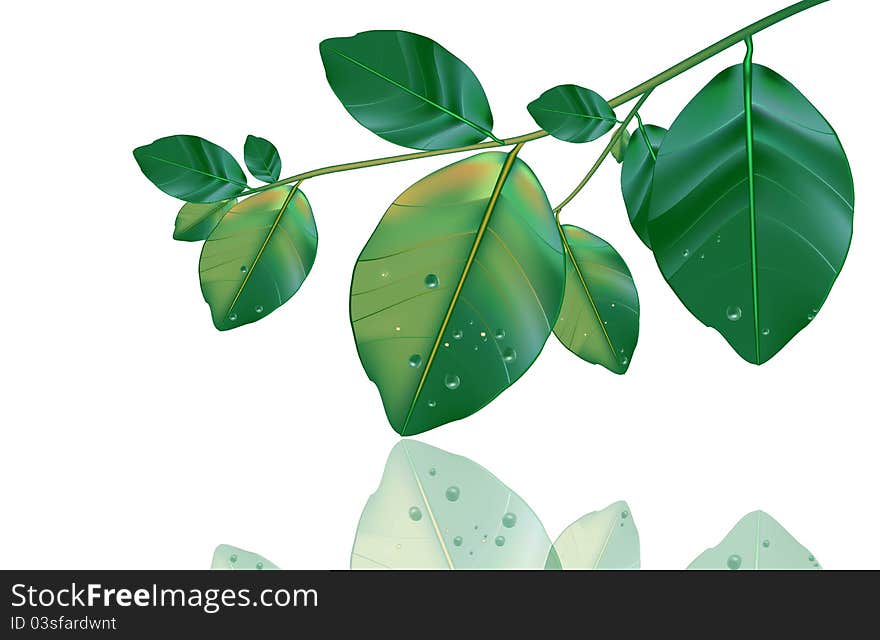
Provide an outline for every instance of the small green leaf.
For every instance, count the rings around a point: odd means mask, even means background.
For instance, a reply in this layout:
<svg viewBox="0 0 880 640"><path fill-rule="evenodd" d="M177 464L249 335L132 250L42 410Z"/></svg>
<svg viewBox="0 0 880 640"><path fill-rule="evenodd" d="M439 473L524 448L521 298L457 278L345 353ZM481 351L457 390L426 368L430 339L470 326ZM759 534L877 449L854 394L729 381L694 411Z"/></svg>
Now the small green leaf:
<svg viewBox="0 0 880 640"><path fill-rule="evenodd" d="M296 293L306 278L314 262L317 248L317 232L309 203L300 188L280 187L251 196L234 206L223 218L206 241L201 254L199 266L202 293L211 310L214 323L218 330L227 330L262 319L280 306Z"/></svg>
<svg viewBox="0 0 880 640"><path fill-rule="evenodd" d="M631 139L631 135L628 131L624 130L616 139L611 149L611 153L612 155L618 163L622 163L629 146Z"/></svg>
<svg viewBox="0 0 880 640"><path fill-rule="evenodd" d="M605 241L576 226L566 225L561 228L566 240L566 283L562 306L553 331L562 344L585 361L603 366L613 372L620 374L626 373L637 343L639 330L639 299L631 274L621 256Z"/></svg>
<svg viewBox="0 0 880 640"><path fill-rule="evenodd" d="M646 246L651 246L648 230L648 221L650 198L654 177L656 158L667 130L653 125L647 125L635 132L624 156L621 177L621 186L624 200L633 229Z"/></svg>
<svg viewBox="0 0 880 640"><path fill-rule="evenodd" d="M719 545L704 552L689 565L687 569L718 570L816 570L821 568L813 554L794 539L780 524L767 514L760 510L747 515L738 522Z"/></svg>
<svg viewBox="0 0 880 640"><path fill-rule="evenodd" d="M244 149L245 162L252 175L263 182L272 183L279 179L282 165L279 153L274 145L264 138L248 135Z"/></svg>
<svg viewBox="0 0 880 640"><path fill-rule="evenodd" d="M650 204L649 232L652 249L665 279L689 310L705 325L715 328L744 360L757 365L767 362L816 317L845 263L852 236L854 191L850 168L840 141L827 121L794 86L769 68L748 63L733 66L718 74L685 108L668 131L658 155Z"/></svg>
<svg viewBox="0 0 880 640"><path fill-rule="evenodd" d="M217 225L225 214L237 203L237 198L208 204L185 203L177 215L173 236L175 240L188 241L198 241L205 240Z"/></svg>
<svg viewBox="0 0 880 640"><path fill-rule="evenodd" d="M228 199L237 195L247 188L246 178L241 168L231 154L221 147L200 137L188 135L176 135L159 139L150 144L134 149L134 156L144 175L162 191L176 198L194 203L212 203Z"/></svg>
<svg viewBox="0 0 880 640"><path fill-rule="evenodd" d="M545 565L545 569L586 570L619 570L640 568L640 545L638 532L627 502L620 501L611 505L603 510L590 513L584 516L565 529L556 541Z"/></svg>
<svg viewBox="0 0 880 640"><path fill-rule="evenodd" d="M401 435L414 435L467 416L479 410L520 378L536 359L547 340L558 311L564 284L564 265L559 236L547 196L530 168L512 154L492 152L480 154L443 168L409 187L389 208L358 258L352 279L350 312L359 355L368 376L379 388L391 426Z"/></svg>
<svg viewBox="0 0 880 640"><path fill-rule="evenodd" d="M436 42L423 36L403 31L367 31L351 37L327 39L319 45L329 85L353 118L365 127L388 141L410 148L432 150L474 144L492 136L493 119L486 95L478 80L468 66Z"/></svg>
<svg viewBox="0 0 880 640"><path fill-rule="evenodd" d="M488 471L470 460L410 439L398 442L389 455L379 489L369 498L359 521L351 557L351 569L542 569L552 544L539 519L523 500Z"/></svg>
<svg viewBox="0 0 880 640"><path fill-rule="evenodd" d="M576 85L561 85L546 91L537 99L528 105L528 110L538 125L554 137L567 142L584 143L597 139L609 131L617 121L613 110L601 96L593 91Z"/></svg>
<svg viewBox="0 0 880 640"><path fill-rule="evenodd" d="M220 570L276 570L279 568L273 563L257 554L225 544L221 544L216 549L212 561L211 569Z"/></svg>

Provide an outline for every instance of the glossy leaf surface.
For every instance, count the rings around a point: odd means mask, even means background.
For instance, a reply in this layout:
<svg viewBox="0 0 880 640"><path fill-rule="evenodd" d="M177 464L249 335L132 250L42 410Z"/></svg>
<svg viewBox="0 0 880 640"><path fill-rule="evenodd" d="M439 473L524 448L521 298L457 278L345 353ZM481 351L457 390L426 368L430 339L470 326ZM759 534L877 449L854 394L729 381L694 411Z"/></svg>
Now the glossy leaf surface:
<svg viewBox="0 0 880 640"><path fill-rule="evenodd" d="M248 135L244 149L245 163L252 175L263 182L271 183L279 179L282 165L280 156L274 144L264 138Z"/></svg>
<svg viewBox="0 0 880 640"><path fill-rule="evenodd" d="M203 296L210 307L216 329L226 330L259 320L275 310L295 294L307 276L314 262L317 248L317 232L309 203L301 190L288 187L280 187L251 196L236 205L222 219L205 243L200 258L199 271Z"/></svg>
<svg viewBox="0 0 880 640"><path fill-rule="evenodd" d="M396 445L389 456L379 488L369 499L360 518L351 556L351 569L543 569L551 544L540 521L524 501L488 471L470 460L413 440L403 440Z"/></svg>
<svg viewBox="0 0 880 640"><path fill-rule="evenodd" d="M195 203L206 203L222 201L238 195L247 187L246 177L234 157L221 147L200 137L188 135L176 135L159 139L150 144L134 149L134 156L144 175L162 191L179 199Z"/></svg>
<svg viewBox="0 0 880 640"><path fill-rule="evenodd" d="M186 203L180 210L175 221L174 239L184 241L201 241L207 238L225 214L238 202L236 198L215 203L200 204L196 203Z"/></svg>
<svg viewBox="0 0 880 640"><path fill-rule="evenodd" d="M822 306L845 261L852 235L854 198L852 178L846 156L832 127L796 88L766 66L737 65L722 72L697 95L672 125L661 147L655 169L649 221L650 241L663 275L686 306L703 323L718 330L743 359L758 365L769 360L812 320Z"/></svg>
<svg viewBox="0 0 880 640"><path fill-rule="evenodd" d="M813 554L794 539L780 524L767 514L760 510L747 515L738 522L719 545L704 552L689 565L688 569L719 570L815 570L821 568Z"/></svg>
<svg viewBox="0 0 880 640"><path fill-rule="evenodd" d="M667 130L653 125L644 125L644 131L638 129L631 138L623 159L621 178L621 186L624 200L632 227L644 244L650 248L651 244L648 232L648 225L650 198L653 183L656 158Z"/></svg>
<svg viewBox="0 0 880 640"><path fill-rule="evenodd" d="M367 374L379 388L390 423L399 434L412 435L475 413L518 379L538 356L556 319L564 284L564 265L559 236L547 197L534 174L524 162L505 153L491 152L471 157L435 172L408 188L389 208L358 259L353 274L350 311L358 352Z"/></svg>
<svg viewBox="0 0 880 640"><path fill-rule="evenodd" d="M571 351L588 362L601 365L613 372L623 374L627 370L636 346L639 330L639 299L632 277L624 261L610 245L600 238L576 226L566 225L562 227L569 248L566 252L566 281L562 307L553 330L558 339Z"/></svg>
<svg viewBox="0 0 880 640"><path fill-rule="evenodd" d="M216 548L212 561L211 569L240 570L278 570L277 566L260 555L228 545L222 544Z"/></svg>
<svg viewBox="0 0 880 640"><path fill-rule="evenodd" d="M565 529L555 542L547 564L547 569L584 570L616 570L640 568L640 545L638 532L627 503L622 501L611 505L605 509L587 514Z"/></svg>
<svg viewBox="0 0 880 640"><path fill-rule="evenodd" d="M576 85L560 85L545 92L537 99L528 105L528 110L539 126L555 138L569 142L582 143L594 140L605 134L614 126L616 120L613 110L601 96L593 91Z"/></svg>
<svg viewBox="0 0 880 640"><path fill-rule="evenodd" d="M388 141L410 148L430 150L475 144L490 136L493 123L492 114L482 86L468 66L432 39L404 31L367 31L348 38L333 38L321 42L320 51L330 86L347 110L360 124Z"/></svg>

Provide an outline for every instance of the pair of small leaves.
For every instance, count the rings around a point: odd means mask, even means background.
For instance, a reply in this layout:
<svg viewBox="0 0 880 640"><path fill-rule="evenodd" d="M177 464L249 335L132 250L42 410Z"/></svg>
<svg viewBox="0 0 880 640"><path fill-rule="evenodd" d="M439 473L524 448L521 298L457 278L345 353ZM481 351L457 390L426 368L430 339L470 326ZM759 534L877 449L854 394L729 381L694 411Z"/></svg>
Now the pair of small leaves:
<svg viewBox="0 0 880 640"><path fill-rule="evenodd" d="M657 127L645 127L651 148L637 132L625 156L621 182L628 211L635 231L652 250L665 279L689 310L707 326L715 328L744 360L758 365L767 362L816 317L846 260L852 236L854 191L851 172L842 145L828 122L793 85L769 68L751 64L751 59L720 72L685 108L667 132Z"/></svg>
<svg viewBox="0 0 880 640"><path fill-rule="evenodd" d="M298 291L314 263L317 247L317 230L309 203L299 187L281 186L238 199L246 187L243 172L231 154L218 145L194 136L181 135L164 138L135 150L134 155L145 175L166 193L188 201L178 213L174 234L175 239L187 241L205 241L200 257L199 270L202 293L211 310L216 329L226 330L259 320L278 308ZM281 169L280 155L272 142L249 135L244 148L245 163L254 176L266 182L277 182Z"/></svg>
<svg viewBox="0 0 880 640"><path fill-rule="evenodd" d="M510 386L530 368L553 330L566 346L587 361L599 363L618 373L625 372L638 335L638 298L626 265L607 243L576 227L559 228L543 189L531 169L513 153L488 152L460 161L419 180L393 202L359 256L352 279L350 313L358 352L366 372L379 388L391 426L401 435L413 435L473 414Z"/></svg>

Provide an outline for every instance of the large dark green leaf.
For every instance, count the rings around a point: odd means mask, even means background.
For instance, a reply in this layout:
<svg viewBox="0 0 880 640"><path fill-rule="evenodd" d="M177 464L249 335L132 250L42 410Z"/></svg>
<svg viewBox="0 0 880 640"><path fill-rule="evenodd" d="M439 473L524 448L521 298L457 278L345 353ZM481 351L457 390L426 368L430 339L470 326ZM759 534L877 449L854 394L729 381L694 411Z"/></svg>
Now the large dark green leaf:
<svg viewBox="0 0 880 640"><path fill-rule="evenodd" d="M248 135L244 149L244 156L246 165L253 176L267 183L275 182L279 179L282 165L280 157L276 147L270 141L260 137Z"/></svg>
<svg viewBox="0 0 880 640"><path fill-rule="evenodd" d="M558 339L571 351L588 362L601 365L613 372L623 375L627 370L637 344L639 329L639 303L637 291L629 270L620 255L605 241L576 226L566 225L560 229L567 241L566 254L566 283L562 307L553 330Z"/></svg>
<svg viewBox="0 0 880 640"><path fill-rule="evenodd" d="M484 153L450 165L417 182L394 201L363 250L354 269L351 294L351 317L359 354L367 374L379 388L390 424L402 435L412 435L469 415L483 407L525 373L542 349L556 319L564 286L564 263L559 236L547 197L534 174L524 162L502 152Z"/></svg>
<svg viewBox="0 0 880 640"><path fill-rule="evenodd" d="M633 229L646 246L651 247L648 231L648 222L650 199L657 153L666 134L666 129L652 125L647 125L635 132L630 141L623 159L621 178L621 186L624 200Z"/></svg>
<svg viewBox="0 0 880 640"><path fill-rule="evenodd" d="M837 136L825 119L794 86L765 66L744 64L728 68L711 81L682 112L668 132L658 155L650 208L649 235L662 274L686 306L703 323L718 330L743 359L760 365L771 358L817 315L845 261L852 235L854 190L849 165Z"/></svg>
<svg viewBox="0 0 880 640"><path fill-rule="evenodd" d="M352 116L362 125L387 140L406 147L429 150L475 144L492 135L493 119L484 90L471 70L459 59L431 39L404 31L368 31L346 38L333 38L321 42L320 51L331 88Z"/></svg>
<svg viewBox="0 0 880 640"><path fill-rule="evenodd" d="M173 236L175 240L188 241L200 241L206 239L228 211L238 202L236 198L215 203L200 204L196 203L185 203L177 214Z"/></svg>
<svg viewBox="0 0 880 640"><path fill-rule="evenodd" d="M176 135L159 139L150 144L134 149L134 156L145 176L164 192L179 199L195 203L210 203L228 199L237 195L247 188L246 178L240 166L231 154L221 147L200 137L188 135Z"/></svg>
<svg viewBox="0 0 880 640"><path fill-rule="evenodd" d="M231 329L265 317L293 296L306 278L314 262L317 248L317 232L309 203L300 189L288 187L280 187L248 197L230 210L223 218L206 241L201 254L199 268L202 292L211 309L214 325L220 330Z"/></svg>
<svg viewBox="0 0 880 640"><path fill-rule="evenodd" d="M597 139L609 131L616 122L614 111L601 96L593 91L576 85L560 85L546 91L537 99L528 105L528 110L539 126L558 139L575 143L583 143Z"/></svg>

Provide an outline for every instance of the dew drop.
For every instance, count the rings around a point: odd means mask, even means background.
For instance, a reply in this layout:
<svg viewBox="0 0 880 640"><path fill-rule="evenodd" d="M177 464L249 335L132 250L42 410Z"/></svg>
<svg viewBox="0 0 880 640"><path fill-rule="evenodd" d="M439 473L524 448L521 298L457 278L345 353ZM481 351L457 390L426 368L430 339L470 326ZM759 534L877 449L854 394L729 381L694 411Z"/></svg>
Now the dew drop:
<svg viewBox="0 0 880 640"><path fill-rule="evenodd" d="M504 351L502 355L504 361L510 363L514 362L517 358L517 354L516 350L511 347L507 347Z"/></svg>
<svg viewBox="0 0 880 640"><path fill-rule="evenodd" d="M737 570L741 567L742 563L742 559L739 555L733 554L727 560L727 565L728 569L733 570Z"/></svg>
<svg viewBox="0 0 880 640"><path fill-rule="evenodd" d="M436 468L432 467L429 470L429 475L432 476L436 476L437 472Z"/></svg>
<svg viewBox="0 0 880 640"><path fill-rule="evenodd" d="M720 244L722 240L722 236L720 234L716 236L716 244Z"/></svg>
<svg viewBox="0 0 880 640"><path fill-rule="evenodd" d="M410 519L415 522L419 521L422 517L422 513L420 509L416 506L412 506L408 512Z"/></svg>
<svg viewBox="0 0 880 640"><path fill-rule="evenodd" d="M235 554L233 554L229 557L229 561L232 563L236 563L238 559L238 556Z"/></svg>
<svg viewBox="0 0 880 640"><path fill-rule="evenodd" d="M768 328L763 328L761 332L762 336L766 337L770 335L771 335L771 330Z"/></svg>
<svg viewBox="0 0 880 640"><path fill-rule="evenodd" d="M484 342L488 340L487 335L485 331L481 331L479 335Z"/></svg>
<svg viewBox="0 0 880 640"><path fill-rule="evenodd" d="M237 314L233 313L234 314L230 314L228 318L230 322L235 322L238 318Z"/></svg>
<svg viewBox="0 0 880 640"><path fill-rule="evenodd" d="M474 351L478 351L480 347L475 345L473 349Z"/></svg>
<svg viewBox="0 0 880 640"><path fill-rule="evenodd" d="M621 366L627 366L629 363L629 358L624 355L623 354L620 358L620 362Z"/></svg>
<svg viewBox="0 0 880 640"><path fill-rule="evenodd" d="M727 308L726 313L728 320L735 322L739 321L742 317L742 309L738 306L731 306Z"/></svg>
<svg viewBox="0 0 880 640"><path fill-rule="evenodd" d="M254 311L258 314L261 314L263 311L263 306L261 305L257 305L254 307Z"/></svg>
<svg viewBox="0 0 880 640"><path fill-rule="evenodd" d="M394 328L396 332L400 332L401 331L401 327L398 325L399 326L395 326Z"/></svg>
<svg viewBox="0 0 880 640"><path fill-rule="evenodd" d="M769 548L771 543L769 539L765 539L762 543L762 546L765 548Z"/></svg>
<svg viewBox="0 0 880 640"><path fill-rule="evenodd" d="M506 333L504 329L497 329L495 333L495 339L497 340L501 340L505 339Z"/></svg>
<svg viewBox="0 0 880 640"><path fill-rule="evenodd" d="M389 276L389 272L385 271L384 271L380 274L382 278L386 278Z"/></svg>
<svg viewBox="0 0 880 640"><path fill-rule="evenodd" d="M453 539L453 543L456 547L460 547L463 543L463 538L460 536L455 536Z"/></svg>
<svg viewBox="0 0 880 640"><path fill-rule="evenodd" d="M811 562L815 562L816 558L812 555L811 554L808 558L808 561Z"/></svg>
<svg viewBox="0 0 880 640"><path fill-rule="evenodd" d="M611 309L616 308L616 303L612 302L610 305Z"/></svg>
<svg viewBox="0 0 880 640"><path fill-rule="evenodd" d="M452 374L446 374L444 381L445 387L451 390L459 389L461 382L459 376Z"/></svg>
<svg viewBox="0 0 880 640"><path fill-rule="evenodd" d="M432 289L437 288L439 284L439 279L437 275L433 274L427 274L424 280L426 288Z"/></svg>
<svg viewBox="0 0 880 640"><path fill-rule="evenodd" d="M813 314L808 314L807 319L807 320L811 322L815 319L815 315Z"/></svg>
<svg viewBox="0 0 880 640"><path fill-rule="evenodd" d="M435 400L431 400L427 402L428 406L428 407L433 408L437 406L437 402Z"/></svg>
<svg viewBox="0 0 880 640"><path fill-rule="evenodd" d="M421 356L417 354L410 355L408 362L409 366L413 368L419 368L422 362Z"/></svg>
<svg viewBox="0 0 880 640"><path fill-rule="evenodd" d="M623 512L622 510L621 517L624 519L628 518L629 514L628 510L624 510Z"/></svg>
<svg viewBox="0 0 880 640"><path fill-rule="evenodd" d="M511 528L515 526L517 521L517 516L511 512L506 512L502 518L502 525L506 528Z"/></svg>
<svg viewBox="0 0 880 640"><path fill-rule="evenodd" d="M457 329L452 333L453 337L455 340L459 340L463 338L463 332L461 329Z"/></svg>
<svg viewBox="0 0 880 640"><path fill-rule="evenodd" d="M503 547L506 541L504 536L498 536L496 537L494 542L497 547Z"/></svg>
<svg viewBox="0 0 880 640"><path fill-rule="evenodd" d="M256 568L257 570L261 570L265 567L264 566L262 562L257 562L256 564Z"/></svg>
<svg viewBox="0 0 880 640"><path fill-rule="evenodd" d="M472 319L471 318L468 322L469 325L472 326L475 324L474 320Z"/></svg>
<svg viewBox="0 0 880 640"><path fill-rule="evenodd" d="M687 259L690 255L690 253L689 249L684 249L682 252L682 256Z"/></svg>
<svg viewBox="0 0 880 640"><path fill-rule="evenodd" d="M247 273L248 269L249 268L245 265L242 265L240 268L241 273Z"/></svg>
<svg viewBox="0 0 880 640"><path fill-rule="evenodd" d="M450 347L450 343L448 342L444 342L444 346L445 348L449 348Z"/></svg>
<svg viewBox="0 0 880 640"><path fill-rule="evenodd" d="M705 260L705 253L701 253L699 257L700 260Z"/></svg>
<svg viewBox="0 0 880 640"><path fill-rule="evenodd" d="M454 502L458 500L460 496L460 488L454 485L449 487L448 487L445 494L447 499L451 502Z"/></svg>

